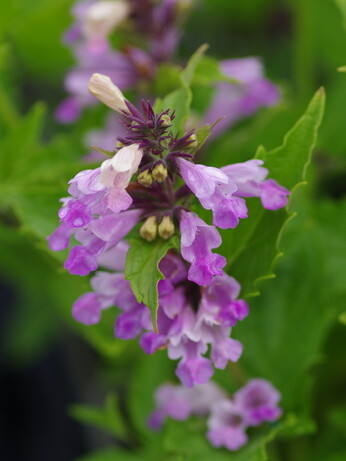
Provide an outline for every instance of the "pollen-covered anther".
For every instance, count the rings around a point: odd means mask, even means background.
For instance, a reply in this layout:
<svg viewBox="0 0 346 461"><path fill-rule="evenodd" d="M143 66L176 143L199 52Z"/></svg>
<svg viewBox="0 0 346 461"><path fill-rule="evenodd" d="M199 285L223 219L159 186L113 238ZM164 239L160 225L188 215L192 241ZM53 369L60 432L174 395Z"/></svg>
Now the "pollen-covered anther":
<svg viewBox="0 0 346 461"><path fill-rule="evenodd" d="M158 226L157 225L157 220L155 216L151 216L146 219L146 220L140 229L140 234L144 239L148 241L152 241L156 238Z"/></svg>
<svg viewBox="0 0 346 461"><path fill-rule="evenodd" d="M166 180L167 176L167 169L162 163L158 163L153 169L151 175L152 173L152 178L156 181L160 183Z"/></svg>
<svg viewBox="0 0 346 461"><path fill-rule="evenodd" d="M145 187L150 187L153 181L153 177L149 170L144 170L144 171L140 173L137 177L137 181L142 185Z"/></svg>
<svg viewBox="0 0 346 461"><path fill-rule="evenodd" d="M162 220L158 227L158 232L160 237L164 239L168 239L173 235L175 231L175 227L171 217L167 216L165 216Z"/></svg>

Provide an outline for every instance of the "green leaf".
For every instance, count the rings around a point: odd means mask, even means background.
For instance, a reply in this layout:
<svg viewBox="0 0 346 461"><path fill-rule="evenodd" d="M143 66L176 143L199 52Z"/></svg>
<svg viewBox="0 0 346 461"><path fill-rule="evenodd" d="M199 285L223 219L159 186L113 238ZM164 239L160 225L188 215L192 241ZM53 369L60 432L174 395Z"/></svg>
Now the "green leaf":
<svg viewBox="0 0 346 461"><path fill-rule="evenodd" d="M326 357L323 351L326 336L344 308L344 301L346 290L344 281L346 254L346 245L344 237L346 230L346 202L334 204L320 200L314 203L305 205L295 220L291 222L283 242L287 256L281 260L277 268L278 276L273 284L264 287L260 297L251 300L251 315L234 329L234 335L246 345L240 364L245 372L246 376L260 376L270 380L282 392L282 403L285 408L300 414L308 411L311 404L311 392L312 378L316 377L316 368L326 362ZM313 374L310 370L315 365Z"/></svg>
<svg viewBox="0 0 346 461"><path fill-rule="evenodd" d="M221 69L220 63L217 59L210 56L203 56L201 60L198 62L192 81L193 84L205 86L214 84L218 82L226 82L235 84L239 84L239 81L224 74Z"/></svg>
<svg viewBox="0 0 346 461"><path fill-rule="evenodd" d="M119 411L119 405L117 396L114 394L109 394L106 399L103 408L94 406L77 404L73 405L69 408L69 414L75 419L85 424L97 427L104 430L114 436L119 438L126 437L126 428L122 417Z"/></svg>
<svg viewBox="0 0 346 461"><path fill-rule="evenodd" d="M323 115L325 100L324 90L320 89L313 97L306 111L290 131L285 135L283 144L278 148L268 152L262 146L258 150L255 157L264 160L264 166L269 169L269 177L273 177L281 184L291 190L291 195L288 206L288 211L281 209L275 211L265 210L256 199L249 200L249 218L241 222L237 228L231 234L223 232L225 238L224 253L229 255L230 267L230 273L241 283L243 295L254 296L258 294L258 285L262 280L274 277L272 267L275 262L282 254L280 248L280 242L284 228L288 221L293 216L295 196L299 187L305 183L306 170L311 158L312 151L317 139L317 134Z"/></svg>
<svg viewBox="0 0 346 461"><path fill-rule="evenodd" d="M148 242L140 237L129 239L130 248L127 255L125 271L125 278L130 281L132 289L138 302L143 303L150 308L154 328L156 329L158 302L158 282L165 277L158 268L159 263L169 249L175 248L179 248L179 240L177 236L174 236L168 240L158 239L153 242Z"/></svg>

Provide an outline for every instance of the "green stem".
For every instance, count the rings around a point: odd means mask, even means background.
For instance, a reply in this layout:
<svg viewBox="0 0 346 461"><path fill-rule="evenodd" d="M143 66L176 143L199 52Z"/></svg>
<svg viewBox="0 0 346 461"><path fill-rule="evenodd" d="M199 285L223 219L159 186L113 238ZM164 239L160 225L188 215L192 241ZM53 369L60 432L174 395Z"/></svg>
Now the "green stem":
<svg viewBox="0 0 346 461"><path fill-rule="evenodd" d="M294 0L294 30L293 53L293 68L295 81L300 102L304 105L307 97L310 97L314 90L314 17L313 19L314 0Z"/></svg>
<svg viewBox="0 0 346 461"><path fill-rule="evenodd" d="M19 115L12 101L9 97L7 93L1 84L0 86L0 116L9 129L14 128L18 122L19 118Z"/></svg>

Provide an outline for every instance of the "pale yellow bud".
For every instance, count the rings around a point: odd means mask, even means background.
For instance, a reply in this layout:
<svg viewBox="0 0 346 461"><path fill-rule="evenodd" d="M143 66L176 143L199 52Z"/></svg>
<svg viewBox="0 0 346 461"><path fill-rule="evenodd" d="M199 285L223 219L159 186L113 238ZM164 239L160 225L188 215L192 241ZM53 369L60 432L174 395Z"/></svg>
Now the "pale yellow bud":
<svg viewBox="0 0 346 461"><path fill-rule="evenodd" d="M140 234L144 239L148 241L152 241L156 238L157 232L157 223L156 218L155 216L151 216L147 218L145 222L140 229Z"/></svg>
<svg viewBox="0 0 346 461"><path fill-rule="evenodd" d="M161 119L163 121L162 125L167 127L172 125L172 121L171 117L167 114L166 114L162 116Z"/></svg>
<svg viewBox="0 0 346 461"><path fill-rule="evenodd" d="M116 149L120 149L126 146L124 145L126 144L121 143L123 142L117 141L115 147Z"/></svg>
<svg viewBox="0 0 346 461"><path fill-rule="evenodd" d="M197 137L195 133L193 133L187 138L187 142L188 141L190 142L188 146L190 148L196 148L198 146L198 142Z"/></svg>
<svg viewBox="0 0 346 461"><path fill-rule="evenodd" d="M144 170L144 171L140 173L137 177L137 181L142 185L145 187L150 187L153 181L153 178L149 170Z"/></svg>
<svg viewBox="0 0 346 461"><path fill-rule="evenodd" d="M166 180L167 176L167 168L161 163L160 163L153 168L152 172L152 176L154 180L160 183Z"/></svg>
<svg viewBox="0 0 346 461"><path fill-rule="evenodd" d="M165 239L165 240L170 238L174 233L175 231L175 227L172 220L169 216L165 216L162 220L158 227L158 232L161 238Z"/></svg>
<svg viewBox="0 0 346 461"><path fill-rule="evenodd" d="M117 112L123 112L121 111L129 112L125 102L125 98L121 91L112 81L108 76L98 73L94 73L89 80L88 88L90 92L102 102L109 107Z"/></svg>

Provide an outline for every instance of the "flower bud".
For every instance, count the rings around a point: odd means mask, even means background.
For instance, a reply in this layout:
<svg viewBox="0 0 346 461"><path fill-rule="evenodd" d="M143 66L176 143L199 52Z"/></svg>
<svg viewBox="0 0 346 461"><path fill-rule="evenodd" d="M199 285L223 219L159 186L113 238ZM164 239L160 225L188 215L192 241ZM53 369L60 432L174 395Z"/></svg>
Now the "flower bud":
<svg viewBox="0 0 346 461"><path fill-rule="evenodd" d="M142 185L145 187L150 187L153 181L153 178L149 170L144 170L144 171L140 173L137 177L137 181Z"/></svg>
<svg viewBox="0 0 346 461"><path fill-rule="evenodd" d="M167 176L167 169L162 163L158 163L153 169L152 172L152 176L154 180L160 183L166 180Z"/></svg>
<svg viewBox="0 0 346 461"><path fill-rule="evenodd" d="M94 73L89 80L88 88L91 94L95 96L102 102L109 107L117 112L123 112L121 111L129 112L125 102L126 100L119 88L113 84L112 80L108 76L98 73Z"/></svg>
<svg viewBox="0 0 346 461"><path fill-rule="evenodd" d="M162 122L162 126L168 127L172 125L172 121L171 117L167 114L163 115L161 117Z"/></svg>
<svg viewBox="0 0 346 461"><path fill-rule="evenodd" d="M151 216L147 218L145 222L140 229L140 234L144 239L148 241L152 241L156 238L157 232L157 223L156 218L155 216Z"/></svg>
<svg viewBox="0 0 346 461"><path fill-rule="evenodd" d="M189 148L193 148L193 149L197 147L198 145L197 137L195 133L193 133L187 138L187 142L189 142L188 147Z"/></svg>
<svg viewBox="0 0 346 461"><path fill-rule="evenodd" d="M125 144L119 141L117 141L115 147L116 149L120 149L126 146Z"/></svg>
<svg viewBox="0 0 346 461"><path fill-rule="evenodd" d="M82 28L84 36L89 39L105 37L116 28L122 22L126 19L129 14L129 7L126 1L119 0L117 1L99 1L93 4L87 9Z"/></svg>
<svg viewBox="0 0 346 461"><path fill-rule="evenodd" d="M172 220L169 216L165 216L162 220L158 227L158 232L161 238L165 239L165 240L170 238L174 233L175 232L175 228Z"/></svg>

